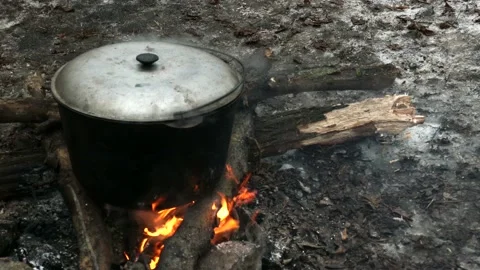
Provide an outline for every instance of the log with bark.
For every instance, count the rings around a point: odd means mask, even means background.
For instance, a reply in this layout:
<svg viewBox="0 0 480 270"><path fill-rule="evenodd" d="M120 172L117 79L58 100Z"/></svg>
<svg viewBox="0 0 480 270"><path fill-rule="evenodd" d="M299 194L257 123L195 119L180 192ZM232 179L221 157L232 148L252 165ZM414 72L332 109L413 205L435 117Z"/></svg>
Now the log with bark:
<svg viewBox="0 0 480 270"><path fill-rule="evenodd" d="M43 149L37 149L30 151L25 151L0 154L0 200L5 200L27 195L36 196L38 191L44 190L55 185L54 180L47 177L45 178L41 175L46 168L44 163L46 155Z"/></svg>
<svg viewBox="0 0 480 270"><path fill-rule="evenodd" d="M411 97L406 95L396 95L370 99L348 105L338 105L329 107L304 109L281 113L258 118L255 121L255 138L258 143L256 149L262 157L280 154L288 150L311 145L332 145L380 134L397 135L407 128L424 122L424 116L416 115L416 111L411 102Z"/></svg>
<svg viewBox="0 0 480 270"><path fill-rule="evenodd" d="M255 102L276 96L291 94L298 94L304 92L311 92L335 90L337 91L344 90L370 90L368 91L382 90L392 85L393 81L400 75L400 70L391 64L380 64L376 65L337 68L327 67L316 67L294 71L274 71L263 77L255 82L248 93L248 98L249 102Z"/></svg>
<svg viewBox="0 0 480 270"><path fill-rule="evenodd" d="M257 118L252 122L252 114L245 110L237 114L227 162L231 165L238 179L251 169L248 162L254 160L250 154L255 153L254 158L277 154L286 150L316 144L322 145L339 143L382 132L396 134L408 127L423 122L423 117L417 116L408 96L396 96L365 100L355 104L310 109ZM59 168L59 186L72 215L80 247L81 269L109 269L112 261L112 247L98 207L93 204L71 172L68 153L58 132L45 136L44 142L49 158L50 163ZM213 261L218 252L214 249L208 252L211 247L210 241L215 220L211 205L218 197L213 192L210 197L196 203L187 213L182 224L174 236L167 240L157 269L204 269L209 268L202 264ZM268 97L290 93L339 89L380 89L389 86L399 72L391 66L383 65L361 69L354 68L325 72L318 71L307 73L298 72L290 75L282 75L269 80L268 91L250 95L248 99L255 102ZM0 118L0 122L37 122L41 131L48 130L43 127L59 121L58 114L52 101L28 100L0 101L0 112L5 112ZM224 176L215 191L220 191L228 196L232 196L235 189L235 183ZM239 248L256 251L251 246L238 244ZM284 86L277 85L278 82L285 82ZM221 253L226 257L230 254ZM237 267L238 263L231 266Z"/></svg>

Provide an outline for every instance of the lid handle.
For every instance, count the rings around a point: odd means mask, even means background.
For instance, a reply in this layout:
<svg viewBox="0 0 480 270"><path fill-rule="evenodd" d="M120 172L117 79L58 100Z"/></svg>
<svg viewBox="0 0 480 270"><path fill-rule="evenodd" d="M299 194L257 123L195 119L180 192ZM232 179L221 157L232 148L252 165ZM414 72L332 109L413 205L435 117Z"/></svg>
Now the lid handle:
<svg viewBox="0 0 480 270"><path fill-rule="evenodd" d="M159 58L156 54L148 53L144 53L137 55L136 60L138 61L145 66L149 66L153 64L155 62L159 60Z"/></svg>

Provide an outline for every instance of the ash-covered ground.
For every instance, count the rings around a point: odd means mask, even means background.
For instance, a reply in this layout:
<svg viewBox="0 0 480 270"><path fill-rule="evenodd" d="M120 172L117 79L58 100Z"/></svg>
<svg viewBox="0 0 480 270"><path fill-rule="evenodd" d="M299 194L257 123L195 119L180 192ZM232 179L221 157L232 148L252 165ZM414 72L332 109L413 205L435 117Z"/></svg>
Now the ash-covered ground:
<svg viewBox="0 0 480 270"><path fill-rule="evenodd" d="M258 219L270 238L269 249L263 262L266 269L480 269L480 149L478 112L480 108L479 66L480 8L476 1L404 0L257 1L209 0L199 1L133 0L71 0L3 0L0 6L0 94L3 98L28 97L27 85L35 73L44 77L43 85L48 94L50 79L56 69L80 53L103 44L140 37L171 38L219 49L246 60L255 51L268 49L272 51L273 70L318 66L335 67L391 63L400 68L402 73L393 86L382 92L356 91L308 93L265 101L255 109L258 114L274 113L304 107L351 102L386 94L405 93L411 95L419 112L427 117L426 123L412 128L395 138L380 136L353 143L328 147L311 147L264 160L251 183L259 192L257 203L251 207L263 211ZM0 203L0 257L17 258L26 252L29 258L47 269L76 269L76 243L68 212L57 191L52 190L42 195ZM20 136L23 125L2 125L1 151L13 151L34 146L36 138ZM253 61L247 67L262 68Z"/></svg>

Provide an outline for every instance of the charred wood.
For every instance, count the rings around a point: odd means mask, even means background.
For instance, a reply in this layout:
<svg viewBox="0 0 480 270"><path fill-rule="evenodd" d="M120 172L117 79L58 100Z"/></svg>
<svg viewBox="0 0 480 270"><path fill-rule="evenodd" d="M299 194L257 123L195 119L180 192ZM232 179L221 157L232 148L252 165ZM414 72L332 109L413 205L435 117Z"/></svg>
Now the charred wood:
<svg viewBox="0 0 480 270"><path fill-rule="evenodd" d="M19 233L18 226L18 222L16 221L8 220L4 219L0 219L0 254L5 254L5 252L13 246L17 238Z"/></svg>
<svg viewBox="0 0 480 270"><path fill-rule="evenodd" d="M7 258L0 258L0 269L5 270L33 270L27 263L23 262L13 261Z"/></svg>
<svg viewBox="0 0 480 270"><path fill-rule="evenodd" d="M388 96L383 98L371 99L347 105L307 109L264 117L253 120L251 112L243 111L237 113L232 134L227 162L233 169L236 178L241 179L252 167L250 154L256 150L259 156L274 155L290 149L316 144L327 145L340 143L366 136L371 136L378 132L396 134L408 127L423 123L423 117L416 115L409 96ZM67 150L60 133L47 134L43 141L49 157L48 163L59 170L59 187L71 213L80 247L81 269L110 269L113 258L112 246L100 210L87 196L73 175ZM210 242L215 221L215 214L211 207L214 201L218 199L216 192L220 192L231 198L236 191L237 183L224 176L220 181L215 191L204 199L197 202L187 212L181 225L174 236L166 240L157 269L206 269L207 261L212 261L211 256L230 256L233 254L219 254ZM232 244L250 251L242 258L255 258L263 249L236 242ZM58 119L58 115L42 112L40 116L30 116L31 121L36 122ZM12 112L6 117L0 118L0 121L13 122L25 121L27 112L23 111L18 118ZM235 264L231 264L229 269L238 269ZM0 103L0 111L6 111L2 107L5 103ZM35 109L30 113L39 113Z"/></svg>
<svg viewBox="0 0 480 270"><path fill-rule="evenodd" d="M79 265L81 270L110 270L113 259L113 251L110 236L102 217L100 209L87 195L78 181L73 174L67 149L63 144L63 140L60 133L53 133L44 140L45 147L48 153L52 153L55 157L49 160L52 166L58 168L59 186L63 197L70 211L77 236L79 247L79 254L80 260Z"/></svg>
<svg viewBox="0 0 480 270"><path fill-rule="evenodd" d="M0 155L0 200L15 198L22 196L34 195L40 190L47 190L55 184L53 178L46 178L42 177L42 173L46 169L45 162L46 155L44 151L38 149L27 153L4 153Z"/></svg>
<svg viewBox="0 0 480 270"><path fill-rule="evenodd" d="M50 119L59 119L59 115L58 111L57 106L52 100L38 99L32 98L26 98L24 99L0 100L0 123L11 123L15 122L34 123L38 123L46 121Z"/></svg>
<svg viewBox="0 0 480 270"><path fill-rule="evenodd" d="M276 155L291 149L296 149L311 145L332 145L354 140L365 137L372 136L378 133L393 135L401 133L404 129L424 122L424 116L416 115L416 111L411 102L411 97L405 95L389 96L381 98L368 99L360 102L344 105L320 108L302 109L255 119L255 134L257 154L263 157Z"/></svg>
<svg viewBox="0 0 480 270"><path fill-rule="evenodd" d="M280 95L293 94L298 94L304 92L324 91L335 90L373 90L371 91L381 90L390 87L394 81L400 74L400 70L391 64L380 64L380 65L338 68L318 67L294 71L276 72L271 74L259 82L259 84L252 87L252 91L248 93L248 98L250 102L254 102Z"/></svg>

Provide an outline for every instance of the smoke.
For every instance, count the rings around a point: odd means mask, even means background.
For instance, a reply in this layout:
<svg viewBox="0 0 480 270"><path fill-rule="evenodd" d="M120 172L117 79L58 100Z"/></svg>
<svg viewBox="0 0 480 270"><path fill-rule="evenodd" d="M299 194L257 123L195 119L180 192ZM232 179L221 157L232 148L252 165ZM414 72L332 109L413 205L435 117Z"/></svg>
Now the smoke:
<svg viewBox="0 0 480 270"><path fill-rule="evenodd" d="M265 55L265 49L261 48L256 50L252 53L248 55L242 60L245 70L246 81L256 81L263 78L267 77L268 73L271 68L272 64L269 60Z"/></svg>

